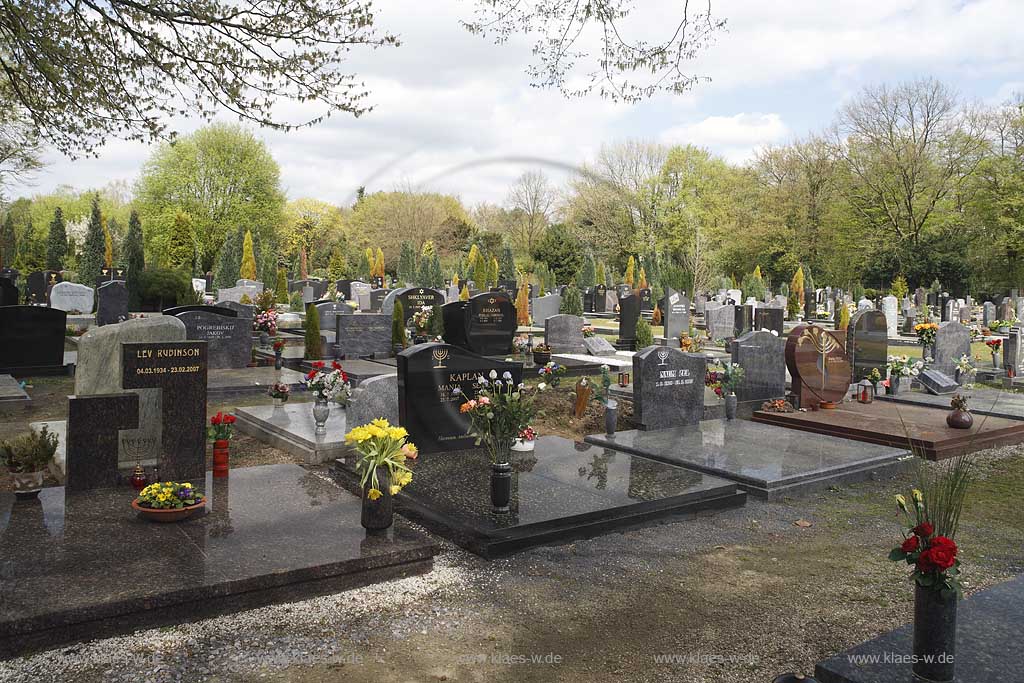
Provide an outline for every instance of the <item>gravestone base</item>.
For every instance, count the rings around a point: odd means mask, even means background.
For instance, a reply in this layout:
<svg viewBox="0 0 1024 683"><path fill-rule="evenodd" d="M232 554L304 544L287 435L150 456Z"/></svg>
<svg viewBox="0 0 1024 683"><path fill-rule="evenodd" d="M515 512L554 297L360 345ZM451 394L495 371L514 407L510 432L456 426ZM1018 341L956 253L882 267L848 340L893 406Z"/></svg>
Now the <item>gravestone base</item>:
<svg viewBox="0 0 1024 683"><path fill-rule="evenodd" d="M327 423L327 435L316 435L314 431L315 425L312 414L313 402L296 402L292 400L280 407L270 406L256 406L237 408L234 412L237 419L236 428L242 433L303 459L306 464L318 464L339 458L349 451L343 437L347 432L346 412L343 407L332 403Z"/></svg>
<svg viewBox="0 0 1024 683"><path fill-rule="evenodd" d="M683 514L745 505L746 495L733 484L715 476L555 436L538 438L534 453L512 453L513 474L510 513L492 513L489 492L489 456L482 450L422 453L416 462L414 479L395 499L397 511L458 545L487 559L509 555L537 545L564 543ZM351 454L334 462L334 477L351 489L358 487Z"/></svg>

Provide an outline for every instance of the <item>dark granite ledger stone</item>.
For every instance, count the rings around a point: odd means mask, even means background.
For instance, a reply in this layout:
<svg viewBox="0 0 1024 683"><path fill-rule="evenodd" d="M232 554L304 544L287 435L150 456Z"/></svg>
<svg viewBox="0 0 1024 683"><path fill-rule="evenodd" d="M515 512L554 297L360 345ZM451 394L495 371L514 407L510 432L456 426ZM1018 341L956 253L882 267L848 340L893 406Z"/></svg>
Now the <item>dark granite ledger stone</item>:
<svg viewBox="0 0 1024 683"><path fill-rule="evenodd" d="M678 349L660 346L651 346L633 355L633 381L634 419L645 429L662 429L699 422L703 418L704 381L707 363L702 355L684 353Z"/></svg>
<svg viewBox="0 0 1024 683"><path fill-rule="evenodd" d="M120 430L139 428L139 395L131 393L69 397L66 454L66 487L69 492L114 487L119 484L118 449Z"/></svg>
<svg viewBox="0 0 1024 683"><path fill-rule="evenodd" d="M918 379L924 388L929 392L937 395L952 394L956 392L961 388L955 380L944 373L938 370L930 368L926 368L919 374Z"/></svg>
<svg viewBox="0 0 1024 683"><path fill-rule="evenodd" d="M754 307L750 305L736 305L734 313L735 317L734 324L734 336L741 336L753 330L754 318Z"/></svg>
<svg viewBox="0 0 1024 683"><path fill-rule="evenodd" d="M161 477L168 480L187 481L191 479L200 479L205 471L206 447L206 408L208 367L207 360L207 343L202 341L184 341L186 342L122 343L123 388L127 389L140 388L162 388L162 452L159 463Z"/></svg>
<svg viewBox="0 0 1024 683"><path fill-rule="evenodd" d="M786 340L765 331L754 331L732 341L730 349L732 362L737 364L745 370L743 380L736 392L739 401L764 400L778 398L785 396L786 371L785 356Z"/></svg>
<svg viewBox="0 0 1024 683"><path fill-rule="evenodd" d="M474 384L478 376L487 377L493 369L500 380L505 371L510 372L516 385L522 381L522 365L483 357L452 345L429 343L414 346L398 354L398 389L400 424L409 431L412 440L424 453L472 448L476 439L468 435L470 422L460 411L465 395L472 399L475 395ZM457 387L461 389L462 395L456 394L453 390Z"/></svg>
<svg viewBox="0 0 1024 683"><path fill-rule="evenodd" d="M334 319L335 325L335 353L339 358L354 359L379 353L388 353L392 350L391 337L391 316L369 313L360 313L351 315L336 315Z"/></svg>

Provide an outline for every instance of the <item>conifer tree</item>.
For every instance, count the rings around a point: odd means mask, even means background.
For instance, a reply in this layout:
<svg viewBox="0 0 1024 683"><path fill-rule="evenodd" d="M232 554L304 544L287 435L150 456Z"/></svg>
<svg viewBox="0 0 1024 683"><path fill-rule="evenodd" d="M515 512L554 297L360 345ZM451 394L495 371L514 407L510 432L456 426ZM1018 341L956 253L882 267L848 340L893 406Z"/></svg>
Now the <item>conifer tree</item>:
<svg viewBox="0 0 1024 683"><path fill-rule="evenodd" d="M246 230L243 239L242 258L239 273L240 279L257 280L257 275L256 262L254 250L253 238L250 230Z"/></svg>
<svg viewBox="0 0 1024 683"><path fill-rule="evenodd" d="M137 212L133 210L130 215L127 232L123 244L122 250L124 254L126 269L126 286L129 296L129 310L139 310L141 302L140 279L145 268L144 239L140 220Z"/></svg>
<svg viewBox="0 0 1024 683"><path fill-rule="evenodd" d="M2 224L0 224L0 268L7 267L13 267L16 255L17 247L17 240L14 227L13 216L9 210Z"/></svg>
<svg viewBox="0 0 1024 683"><path fill-rule="evenodd" d="M596 284L606 284L606 268L603 261L598 263L596 273Z"/></svg>
<svg viewBox="0 0 1024 683"><path fill-rule="evenodd" d="M580 287L585 288L596 286L597 282L598 274L593 255L591 252L587 252L582 267L580 277Z"/></svg>
<svg viewBox="0 0 1024 683"><path fill-rule="evenodd" d="M578 316L583 316L583 305L581 293L578 287L574 284L570 284L566 289L561 302L560 313Z"/></svg>
<svg viewBox="0 0 1024 683"><path fill-rule="evenodd" d="M47 270L63 270L68 245L66 227L61 207L56 207L54 217L50 224L47 240L46 261ZM4 259L0 258L0 263Z"/></svg>
<svg viewBox="0 0 1024 683"><path fill-rule="evenodd" d="M635 280L635 259L631 254L628 260L623 282L631 287L633 287Z"/></svg>
<svg viewBox="0 0 1024 683"><path fill-rule="evenodd" d="M218 255L214 280L215 286L219 288L229 288L235 286L241 266L242 248L244 234L241 228L237 230L229 230L225 236L224 242Z"/></svg>
<svg viewBox="0 0 1024 683"><path fill-rule="evenodd" d="M99 197L97 193L92 200L91 212L81 256L78 266L79 280L86 283L95 283L100 276L104 262L105 242L101 211L99 205Z"/></svg>
<svg viewBox="0 0 1024 683"><path fill-rule="evenodd" d="M529 286L524 276L520 284L515 303L517 315L517 321L518 325L525 326L529 325L530 321L529 298Z"/></svg>
<svg viewBox="0 0 1024 683"><path fill-rule="evenodd" d="M196 252L196 243L192 220L189 214L180 211L176 213L172 228L172 232L167 251L168 263L175 268L183 268L192 273ZM229 276L230 282L221 286L228 287L233 286L237 279L238 267L235 267Z"/></svg>
<svg viewBox="0 0 1024 683"><path fill-rule="evenodd" d="M318 360L323 357L319 315L318 309L312 304L308 304L306 308L305 342L305 349L304 356L306 360Z"/></svg>
<svg viewBox="0 0 1024 683"><path fill-rule="evenodd" d="M470 297L468 287L467 285L463 285L462 289L458 298L462 301L468 301Z"/></svg>
<svg viewBox="0 0 1024 683"><path fill-rule="evenodd" d="M384 278L385 274L385 261L382 248L378 247L376 251L374 266L375 270L374 276Z"/></svg>
<svg viewBox="0 0 1024 683"><path fill-rule="evenodd" d="M406 348L408 340L405 325L405 317L403 304L400 300L396 299L394 303L392 323L392 346L397 347Z"/></svg>
<svg viewBox="0 0 1024 683"><path fill-rule="evenodd" d="M300 247L299 262L299 279L304 280L308 279L308 260L305 246Z"/></svg>
<svg viewBox="0 0 1024 683"><path fill-rule="evenodd" d="M501 279L508 280L514 280L516 275L514 256L511 245L505 240L502 247L499 274Z"/></svg>
<svg viewBox="0 0 1024 683"><path fill-rule="evenodd" d="M105 219L103 222L104 240L104 264L108 270L113 268L113 242L110 230Z"/></svg>
<svg viewBox="0 0 1024 683"><path fill-rule="evenodd" d="M275 300L277 303L286 304L289 302L289 293L286 273L283 268L279 268L277 272L275 290Z"/></svg>

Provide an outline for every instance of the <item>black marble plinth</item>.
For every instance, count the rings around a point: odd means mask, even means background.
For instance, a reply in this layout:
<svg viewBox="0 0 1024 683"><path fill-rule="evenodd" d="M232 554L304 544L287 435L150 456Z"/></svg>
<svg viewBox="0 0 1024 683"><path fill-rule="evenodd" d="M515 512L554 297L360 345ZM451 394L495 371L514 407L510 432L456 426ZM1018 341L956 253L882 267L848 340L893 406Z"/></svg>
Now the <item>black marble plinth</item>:
<svg viewBox="0 0 1024 683"><path fill-rule="evenodd" d="M0 552L4 574L0 586L0 658L71 641L129 632L137 628L193 621L213 615L320 595L430 570L437 545L399 518L387 536L368 538L360 525L361 500L325 479L294 464L234 469L226 480L207 477L202 491L209 497L207 514L178 523L158 524L139 518L129 505L135 492L127 487L71 494L60 488L44 488L37 503L14 503L14 494L0 491Z"/></svg>
<svg viewBox="0 0 1024 683"><path fill-rule="evenodd" d="M119 481L118 456L119 430L139 428L139 395L132 393L69 397L65 470L68 490L77 491L116 486Z"/></svg>
<svg viewBox="0 0 1024 683"><path fill-rule="evenodd" d="M594 435L586 437L587 442L694 469L734 481L750 494L771 500L794 494L823 488L836 483L863 480L898 467L908 458L908 450L862 443L834 437L789 431L785 429L743 420L708 420L695 425L652 431L632 430L618 433L613 437Z"/></svg>
<svg viewBox="0 0 1024 683"><path fill-rule="evenodd" d="M746 496L734 484L714 476L555 436L540 437L533 452L513 452L513 468L511 512L502 514L492 513L489 490L490 468L488 456L483 450L425 453L413 464L414 480L395 499L401 512L476 554L489 558L511 554L529 547L603 534L611 530L683 513L744 505ZM355 486L352 453L336 461L335 474L349 486Z"/></svg>
<svg viewBox="0 0 1024 683"><path fill-rule="evenodd" d="M1024 682L1024 651L1019 647L1020 635L1024 627L1024 575L975 594L958 605L958 627L956 657L956 683ZM814 676L822 683L908 683L913 680L910 661L896 663L898 659L912 656L913 625L909 624L844 652L817 665Z"/></svg>

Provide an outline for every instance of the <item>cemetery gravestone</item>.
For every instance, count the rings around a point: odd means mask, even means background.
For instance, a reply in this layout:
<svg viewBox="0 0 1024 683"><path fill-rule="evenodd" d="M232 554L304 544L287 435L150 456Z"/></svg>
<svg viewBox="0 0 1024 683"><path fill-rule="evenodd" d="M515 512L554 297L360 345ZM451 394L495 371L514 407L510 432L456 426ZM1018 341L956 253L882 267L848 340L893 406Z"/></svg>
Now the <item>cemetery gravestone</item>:
<svg viewBox="0 0 1024 683"><path fill-rule="evenodd" d="M398 355L398 397L400 424L408 430L411 439L423 453L468 449L475 448L475 437L468 435L470 422L459 410L465 398L474 398L476 394L474 384L480 376L487 377L493 369L500 380L506 371L511 374L511 381L516 384L522 381L522 364L489 359L449 344L428 343L406 349ZM457 387L462 393L455 392Z"/></svg>
<svg viewBox="0 0 1024 683"><path fill-rule="evenodd" d="M237 279L235 287L250 287L256 289L257 294L261 294L264 290L264 283L256 280L246 279Z"/></svg>
<svg viewBox="0 0 1024 683"><path fill-rule="evenodd" d="M989 327L991 322L996 319L996 306L993 302L989 301L983 304L983 327Z"/></svg>
<svg viewBox="0 0 1024 683"><path fill-rule="evenodd" d="M708 335L710 339L716 342L720 340L728 340L736 337L735 330L736 317L735 306L727 305L711 306L710 304L705 311L705 324Z"/></svg>
<svg viewBox="0 0 1024 683"><path fill-rule="evenodd" d="M532 302L533 321L536 326L543 326L544 322L550 317L558 314L561 306L562 296L555 294L549 294L549 295L536 298Z"/></svg>
<svg viewBox="0 0 1024 683"><path fill-rule="evenodd" d="M784 331L784 309L772 306L770 307L760 307L755 310L753 331L767 330L769 332L773 332L781 338Z"/></svg>
<svg viewBox="0 0 1024 683"><path fill-rule="evenodd" d="M702 355L684 353L677 348L652 346L638 352L633 358L633 384L634 418L641 427L647 430L668 428L698 423L703 417L704 380L706 369L706 362Z"/></svg>
<svg viewBox="0 0 1024 683"><path fill-rule="evenodd" d="M633 287L627 284L624 283L616 285L615 289L615 293L618 299L620 299L633 293Z"/></svg>
<svg viewBox="0 0 1024 683"><path fill-rule="evenodd" d="M1006 339L1002 343L1003 362L1002 366L1004 370L1012 370L1012 376L1019 376L1022 350L1022 332L1021 328L1015 326L1010 329Z"/></svg>
<svg viewBox="0 0 1024 683"><path fill-rule="evenodd" d="M129 296L124 281L113 280L105 283L96 290L97 302L96 323L100 326L122 322L129 318Z"/></svg>
<svg viewBox="0 0 1024 683"><path fill-rule="evenodd" d="M702 315L705 313L707 304L707 299L706 295L700 294L695 297L695 315Z"/></svg>
<svg viewBox="0 0 1024 683"><path fill-rule="evenodd" d="M605 285L599 283L594 290L594 298L593 311L596 313L602 313L607 312L607 289Z"/></svg>
<svg viewBox="0 0 1024 683"><path fill-rule="evenodd" d="M959 384L948 375L940 371L933 368L927 368L918 375L918 379L922 386L930 393L937 395L949 394L954 393L960 389Z"/></svg>
<svg viewBox="0 0 1024 683"><path fill-rule="evenodd" d="M328 301L314 304L319 316L319 324L321 332L326 331L336 332L336 320L338 316L347 315L352 315L352 308L345 303Z"/></svg>
<svg viewBox="0 0 1024 683"><path fill-rule="evenodd" d="M181 313L175 316L185 324L187 340L202 341L207 342L206 353L208 368L246 368L252 359L252 324L250 320L236 316L226 316L218 312L215 307L208 307L207 310L194 310Z"/></svg>
<svg viewBox="0 0 1024 683"><path fill-rule="evenodd" d="M232 301L225 301L217 304L216 308L220 311L227 310L234 312L237 317L247 319L251 321L254 319L256 307L250 304L245 304Z"/></svg>
<svg viewBox="0 0 1024 683"><path fill-rule="evenodd" d="M565 314L557 314L546 319L544 324L545 328L544 338L547 345L551 347L553 353L564 353L577 354L584 353L586 349L582 329L585 322L584 318L578 316Z"/></svg>
<svg viewBox="0 0 1024 683"><path fill-rule="evenodd" d="M595 336L584 338L583 343L589 354L596 356L613 356L617 354L614 346L602 337Z"/></svg>
<svg viewBox="0 0 1024 683"><path fill-rule="evenodd" d="M372 289L369 294L369 310L373 312L380 312L384 300L387 296L390 290L380 289Z"/></svg>
<svg viewBox="0 0 1024 683"><path fill-rule="evenodd" d="M351 295L348 299L359 302L361 296L365 296L369 297L370 292L372 291L372 287L367 283L360 281L354 281L350 283L349 287Z"/></svg>
<svg viewBox="0 0 1024 683"><path fill-rule="evenodd" d="M594 313L594 287L587 287L583 292L583 305L585 313Z"/></svg>
<svg viewBox="0 0 1024 683"><path fill-rule="evenodd" d="M873 369L877 369L884 378L887 359L887 318L882 312L875 310L858 311L851 319L848 328L846 348L853 372L851 382L857 382L866 379Z"/></svg>
<svg viewBox="0 0 1024 683"><path fill-rule="evenodd" d="M734 332L733 336L741 336L753 330L754 316L754 307L750 305L745 305L734 306L734 314L735 318L734 325Z"/></svg>
<svg viewBox="0 0 1024 683"><path fill-rule="evenodd" d="M858 312L862 311L873 310L874 306L871 301L865 298L861 298L857 304L857 310Z"/></svg>
<svg viewBox="0 0 1024 683"><path fill-rule="evenodd" d="M670 340L679 339L682 334L689 332L690 324L689 300L686 296L669 288L666 297L666 306L663 312L664 332L665 339Z"/></svg>
<svg viewBox="0 0 1024 683"><path fill-rule="evenodd" d="M935 342L933 346L933 354L934 360L931 367L949 376L953 375L957 361L964 355L971 357L970 340L971 342L970 330L958 322L953 321L940 324L935 336Z"/></svg>
<svg viewBox="0 0 1024 683"><path fill-rule="evenodd" d="M959 323L967 325L971 323L972 317L972 310L970 306L965 304L960 307L959 312Z"/></svg>
<svg viewBox="0 0 1024 683"><path fill-rule="evenodd" d="M899 300L894 296L890 295L883 298L882 308L886 323L887 335L891 338L898 336L898 310Z"/></svg>
<svg viewBox="0 0 1024 683"><path fill-rule="evenodd" d="M249 301L254 301L258 295L255 287L247 286L242 287L222 288L217 290L217 295L216 300L218 303L225 302L231 302L240 303L243 297L247 297Z"/></svg>
<svg viewBox="0 0 1024 683"><path fill-rule="evenodd" d="M503 293L482 293L470 298L461 309L462 325L464 332L465 348L480 355L499 355L511 353L512 342L517 326L515 308L509 296ZM448 329L448 317L445 321L446 334ZM442 310L448 309L452 304L447 304Z"/></svg>
<svg viewBox="0 0 1024 683"><path fill-rule="evenodd" d="M61 282L62 278L60 274L53 271L36 271L31 273L27 277L27 295L29 303L43 304L47 302L47 292L49 287L53 284Z"/></svg>
<svg viewBox="0 0 1024 683"><path fill-rule="evenodd" d="M139 397L133 393L93 396L69 396L65 460L66 480L65 484L67 491L82 491L100 488L113 488L120 484L118 448L122 430L134 429L139 426Z"/></svg>
<svg viewBox="0 0 1024 683"><path fill-rule="evenodd" d="M346 423L352 425L364 425L376 419L383 418L393 425L400 424L398 393L398 379L396 373L371 377L361 382L353 392L345 408L346 416Z"/></svg>
<svg viewBox="0 0 1024 683"><path fill-rule="evenodd" d="M14 306L18 304L19 295L19 291L17 287L10 279L4 278L0 278L0 306Z"/></svg>
<svg viewBox="0 0 1024 683"><path fill-rule="evenodd" d="M618 305L618 296L615 290L608 290L605 295L605 312L616 312Z"/></svg>
<svg viewBox="0 0 1024 683"><path fill-rule="evenodd" d="M194 291L200 294L204 294L206 291L206 280L203 278L191 278L192 286Z"/></svg>
<svg viewBox="0 0 1024 683"><path fill-rule="evenodd" d="M743 304L742 291L738 289L727 289L726 292L727 301L728 299L734 305L738 305Z"/></svg>
<svg viewBox="0 0 1024 683"><path fill-rule="evenodd" d="M61 282L52 286L50 293L50 307L70 313L77 312L85 314L92 313L95 296L93 288L80 284L68 282Z"/></svg>
<svg viewBox="0 0 1024 683"><path fill-rule="evenodd" d="M798 407L817 409L822 402L840 403L848 391L852 372L843 341L830 331L815 325L798 325L790 333L787 339L785 353L787 367L791 375L793 390L797 397Z"/></svg>
<svg viewBox="0 0 1024 683"><path fill-rule="evenodd" d="M339 358L352 359L372 356L376 354L387 354L392 351L391 330L391 316L381 314L361 313L352 315L336 315L335 320L335 353Z"/></svg>
<svg viewBox="0 0 1024 683"><path fill-rule="evenodd" d="M301 300L304 306L307 306L315 301L319 298L314 287L310 285L305 285L301 291Z"/></svg>
<svg viewBox="0 0 1024 683"><path fill-rule="evenodd" d="M18 280L19 271L13 268L5 267L0 269L0 279L5 279L10 280L11 283L16 285Z"/></svg>
<svg viewBox="0 0 1024 683"><path fill-rule="evenodd" d="M413 315L422 308L440 306L444 305L445 301L444 295L435 289L420 287L410 287L390 291L382 302L381 313L391 315L394 309L394 304L396 300L401 302L406 319L405 326L410 329L413 325Z"/></svg>
<svg viewBox="0 0 1024 683"><path fill-rule="evenodd" d="M652 311L654 307L652 295L650 288L643 288L638 291L638 295L640 300L640 311Z"/></svg>
<svg viewBox="0 0 1024 683"><path fill-rule="evenodd" d="M619 299L619 334L617 348L624 350L635 350L637 325L640 315L640 300L634 293L627 296Z"/></svg>
<svg viewBox="0 0 1024 683"><path fill-rule="evenodd" d="M744 377L736 392L739 401L768 400L785 396L786 370L785 352L786 340L769 332L763 331L754 331L732 341L730 350L732 363L739 365L744 371Z"/></svg>
<svg viewBox="0 0 1024 683"><path fill-rule="evenodd" d="M33 369L60 368L64 366L64 339L67 315L65 311L39 306L16 305L0 307L0 374L29 374Z"/></svg>

